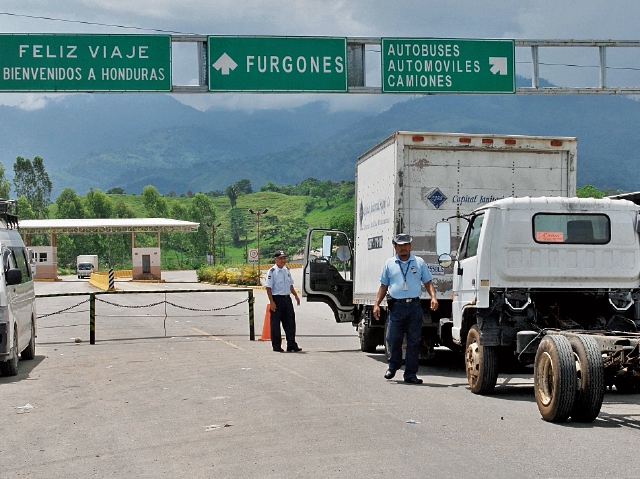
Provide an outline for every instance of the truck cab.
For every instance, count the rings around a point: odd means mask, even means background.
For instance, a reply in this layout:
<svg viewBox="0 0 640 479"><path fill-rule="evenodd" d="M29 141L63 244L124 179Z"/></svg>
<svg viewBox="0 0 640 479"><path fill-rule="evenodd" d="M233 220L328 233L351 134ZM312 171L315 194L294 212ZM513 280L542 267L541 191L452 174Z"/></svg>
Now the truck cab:
<svg viewBox="0 0 640 479"><path fill-rule="evenodd" d="M453 271L452 340L464 348L467 377L472 393L489 394L495 386L499 371L507 369L510 364L533 365L538 372L546 369L546 373L535 374L537 383L561 380L553 376L562 366L551 362L558 354L559 344L566 340L568 371L579 371L577 382L566 387L568 395L581 378L599 376L602 390L606 384L622 388L628 385L640 386L640 252L638 206L626 200L534 197L500 199L477 209L466 217L468 225L456 253L449 251L447 222L437 224L436 246L442 264L448 266L454 253ZM592 401L580 409L592 420L602 401L598 386L589 386ZM563 420L573 411L547 412L549 420ZM548 399L554 388L548 385L546 394L536 385L536 395ZM591 344L591 353L585 353L584 344ZM585 394L579 387L575 395ZM580 363L581 355L589 361ZM559 337L546 340L551 335Z"/></svg>

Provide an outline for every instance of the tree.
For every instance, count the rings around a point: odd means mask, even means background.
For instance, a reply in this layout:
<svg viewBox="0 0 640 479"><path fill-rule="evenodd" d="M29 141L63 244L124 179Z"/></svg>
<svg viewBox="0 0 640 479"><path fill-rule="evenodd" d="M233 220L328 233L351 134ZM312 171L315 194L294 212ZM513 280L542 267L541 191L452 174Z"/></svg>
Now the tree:
<svg viewBox="0 0 640 479"><path fill-rule="evenodd" d="M18 196L24 196L31 206L37 218L48 218L48 212L47 208L50 201L50 197L52 189L52 183L45 169L43 159L38 156L34 157L33 162L27 158L18 156L13 166L14 170L14 190Z"/></svg>
<svg viewBox="0 0 640 479"><path fill-rule="evenodd" d="M231 208L235 208L237 199L238 197L238 191L235 185L230 185L232 186L228 186L225 190L225 193L229 199L231 207Z"/></svg>
<svg viewBox="0 0 640 479"><path fill-rule="evenodd" d="M11 184L5 176L5 170L4 166L0 163L0 198L9 199L10 197L10 192Z"/></svg>
<svg viewBox="0 0 640 479"><path fill-rule="evenodd" d="M106 192L107 195L114 194L126 194L123 188L119 187L115 187L108 190Z"/></svg>
<svg viewBox="0 0 640 479"><path fill-rule="evenodd" d="M120 199L115 202L114 208L114 213L117 218L134 218L135 214L131 208L125 202Z"/></svg>
<svg viewBox="0 0 640 479"><path fill-rule="evenodd" d="M250 181L250 180L245 178L238 181L234 185L238 191L245 194L249 194L253 193L252 187Z"/></svg>
<svg viewBox="0 0 640 479"><path fill-rule="evenodd" d="M230 222L229 227L229 231L232 237L232 242L236 245L240 242L240 238L247 234L246 221L246 215L244 211L239 209L232 209L229 213L229 218Z"/></svg>
<svg viewBox="0 0 640 479"><path fill-rule="evenodd" d="M114 214L113 204L108 196L100 190L91 188L87 194L85 200L88 215L92 218L112 218Z"/></svg>
<svg viewBox="0 0 640 479"><path fill-rule="evenodd" d="M155 187L148 185L142 190L143 203L147 211L149 217L166 217L168 214L168 206L165 198L160 195Z"/></svg>
<svg viewBox="0 0 640 479"><path fill-rule="evenodd" d="M212 199L201 193L196 193L189 208L189 216L191 221L200 223L198 230L195 234L189 235L193 246L195 255L204 257L209 248L210 240L210 228L216 218L215 208Z"/></svg>
<svg viewBox="0 0 640 479"><path fill-rule="evenodd" d="M325 181L320 183L316 186L310 188L310 192L311 196L320 198L324 200L328 209L331 205L331 201L335 204L338 191L337 185L330 180Z"/></svg>
<svg viewBox="0 0 640 479"><path fill-rule="evenodd" d="M345 213L332 217L330 221L330 228L342 231L346 233L349 238L351 242L353 242L354 232L354 226L355 220L354 211L349 213Z"/></svg>
<svg viewBox="0 0 640 479"><path fill-rule="evenodd" d="M592 185L586 185L583 187L577 188L576 192L576 196L582 198L603 198L607 194L604 192L599 190Z"/></svg>
<svg viewBox="0 0 640 479"><path fill-rule="evenodd" d="M72 188L65 188L60 194L56 200L57 210L56 218L63 218L67 219L82 218L86 218L86 212L81 199Z"/></svg>

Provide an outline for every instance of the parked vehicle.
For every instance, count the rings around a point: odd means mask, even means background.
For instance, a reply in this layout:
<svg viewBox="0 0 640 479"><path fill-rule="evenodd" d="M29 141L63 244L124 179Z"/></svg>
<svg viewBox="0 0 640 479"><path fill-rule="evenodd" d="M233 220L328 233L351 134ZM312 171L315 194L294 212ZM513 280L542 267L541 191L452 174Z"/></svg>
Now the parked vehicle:
<svg viewBox="0 0 640 479"><path fill-rule="evenodd" d="M380 273L385 260L394 254L391 238L398 233L407 233L413 237L412 252L425 260L432 274L440 306L436 312L430 312L428 295L423 291L423 328L421 344L421 359L431 358L435 346L457 347L452 337L452 269L439 266L435 246L435 224L444 218L452 216L451 242L456 249L467 223L459 217L469 213L479 206L505 197L550 196L575 196L577 142L575 138L413 132L398 132L361 156L356 165L356 217L353 248L346 232L320 229L310 230L307 237L302 290L308 301L325 302L330 306L337 322L352 322L358 331L362 351L375 352L378 346L383 345L386 316L386 301L382 303L380 320L373 319L372 309L379 286Z"/></svg>
<svg viewBox="0 0 640 479"><path fill-rule="evenodd" d="M578 422L592 422L600 412L606 386L614 386L622 392L640 391L640 226L638 206L625 200L541 197L537 198L508 198L489 203L460 218L469 223L452 264L449 221L436 226L436 247L441 267L453 270L451 331L453 343L464 346L467 379L473 393L488 394L494 390L500 369L515 364L534 365L534 386L536 399L542 418L559 423L569 417Z"/></svg>
<svg viewBox="0 0 640 479"><path fill-rule="evenodd" d="M24 360L34 359L36 345L35 340L37 335L36 322L35 291L32 273L26 248L18 231L18 217L14 214L16 202L0 199L0 253L2 257L2 278L0 278L0 370L3 375L13 376L18 374L19 355Z"/></svg>
<svg viewBox="0 0 640 479"><path fill-rule="evenodd" d="M84 278L89 278L91 274L98 271L98 255L78 255L77 258L77 275L79 279Z"/></svg>

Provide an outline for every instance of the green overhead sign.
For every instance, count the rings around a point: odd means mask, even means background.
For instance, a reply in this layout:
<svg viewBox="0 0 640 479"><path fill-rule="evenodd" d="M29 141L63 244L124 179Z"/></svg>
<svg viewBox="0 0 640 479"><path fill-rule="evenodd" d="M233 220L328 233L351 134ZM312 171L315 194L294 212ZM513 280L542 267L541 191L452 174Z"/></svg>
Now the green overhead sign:
<svg viewBox="0 0 640 479"><path fill-rule="evenodd" d="M319 37L270 37L236 36L209 36L208 41L209 77L209 91L225 91L322 92L347 92L347 38Z"/></svg>
<svg viewBox="0 0 640 479"><path fill-rule="evenodd" d="M20 34L0 34L0 91L48 91L53 92L80 91L171 91L171 35L118 35Z"/></svg>
<svg viewBox="0 0 640 479"><path fill-rule="evenodd" d="M437 39L429 38L381 38L382 56L382 93L515 93L514 49L514 40Z"/></svg>

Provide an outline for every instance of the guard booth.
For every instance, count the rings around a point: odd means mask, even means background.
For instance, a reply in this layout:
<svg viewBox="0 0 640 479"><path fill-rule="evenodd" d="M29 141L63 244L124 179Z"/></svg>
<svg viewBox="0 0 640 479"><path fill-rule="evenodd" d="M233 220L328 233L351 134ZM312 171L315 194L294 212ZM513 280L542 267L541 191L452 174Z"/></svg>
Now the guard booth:
<svg viewBox="0 0 640 479"><path fill-rule="evenodd" d="M36 272L35 279L57 279L57 234L117 234L130 233L132 248L132 280L161 280L161 255L160 238L161 233L187 233L196 232L199 227L199 223L163 218L132 218L130 219L59 219L37 220L19 220L19 229L25 243L33 251L36 258ZM157 237L157 246L148 248L136 248L135 243L135 233L155 233ZM31 246L31 235L49 235L49 246Z"/></svg>
<svg viewBox="0 0 640 479"><path fill-rule="evenodd" d="M34 279L57 279L57 248L52 246L32 246L28 247L33 251L33 258L35 262L35 272Z"/></svg>

